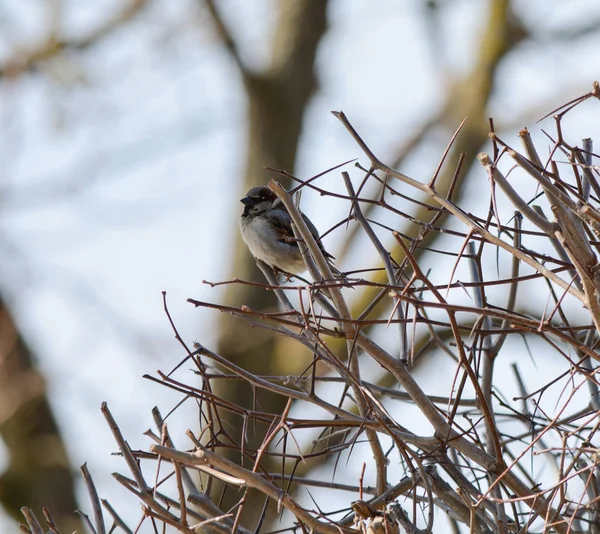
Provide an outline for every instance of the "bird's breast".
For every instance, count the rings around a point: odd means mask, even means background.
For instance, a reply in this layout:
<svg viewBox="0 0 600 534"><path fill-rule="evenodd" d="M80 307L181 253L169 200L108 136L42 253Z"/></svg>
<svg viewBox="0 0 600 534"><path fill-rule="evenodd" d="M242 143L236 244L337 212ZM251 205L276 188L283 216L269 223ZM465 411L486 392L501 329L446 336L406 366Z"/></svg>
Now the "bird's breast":
<svg viewBox="0 0 600 534"><path fill-rule="evenodd" d="M281 232L274 228L265 217L242 217L240 220L240 226L242 237L253 256L271 266L283 271L294 274L298 274L306 270L305 264L302 258L297 244L292 242L288 243L282 240Z"/></svg>

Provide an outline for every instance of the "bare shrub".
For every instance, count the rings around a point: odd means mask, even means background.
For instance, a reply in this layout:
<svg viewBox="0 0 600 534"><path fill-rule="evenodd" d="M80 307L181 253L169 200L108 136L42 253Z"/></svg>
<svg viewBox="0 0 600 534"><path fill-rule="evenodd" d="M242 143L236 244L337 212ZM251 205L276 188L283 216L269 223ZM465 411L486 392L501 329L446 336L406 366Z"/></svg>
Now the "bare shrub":
<svg viewBox="0 0 600 534"><path fill-rule="evenodd" d="M307 265L313 282L283 281L262 264L266 290L275 291L282 311L274 312L188 300L192 305L214 308L302 344L315 358L303 376L255 376L198 343L190 348L171 325L187 355L173 370L150 378L196 402L202 429L187 432L191 445L176 447L163 419L157 409L153 411L159 432L147 432L154 442L144 451L131 451L106 405L102 407L131 475L114 477L142 501L144 517L159 532L164 524L183 532L265 532L279 528L301 532L439 532L441 528L477 532L599 532L600 493L598 440L599 408L597 363L600 321L598 253L600 245L600 184L590 139L577 146L563 136L562 120L572 108L600 95L598 83L591 92L553 112L554 134L547 134L544 157L525 128L519 134L522 145L518 150L491 132L491 153L478 156L489 180L478 204L460 208L455 198L461 162L446 162L447 151L429 182L416 180L383 164L342 113L334 113L368 159L368 168L355 167L355 186L348 172L340 172L347 193L322 190L317 179L300 182L298 189L311 188L347 203L349 221L359 225L372 250L360 253L365 263L374 249L387 277L375 282L366 265L342 278L334 275L296 207L292 195L272 180L268 186L282 199L293 218L298 236L308 248ZM256 394L255 410L243 408L213 394L214 384L225 379L248 383ZM247 492L262 493L265 505L259 525L241 526ZM260 397L264 390L288 399L284 413L261 412ZM217 483L241 496L235 508L222 511L214 488ZM454 180L448 192L436 191L436 180L443 166L455 165ZM260 426L267 436L256 451L245 447L245 434ZM241 435L232 434L219 417L227 410L243 421ZM95 532L105 533L100 504L90 481L94 513ZM411 219L409 203L427 206L429 220ZM358 310L351 304L366 287L376 295ZM395 231L408 221L419 228L418 238L410 238ZM438 234L446 234L445 250L429 248ZM240 460L236 464L221 454L224 449L236 449ZM426 394L422 382L439 381L439 390ZM111 507L107 507L116 525L131 533ZM41 531L27 510L29 532ZM502 198L510 201L516 211L506 215ZM306 464L313 467L312 477L297 473ZM374 222L373 205L387 223Z"/></svg>

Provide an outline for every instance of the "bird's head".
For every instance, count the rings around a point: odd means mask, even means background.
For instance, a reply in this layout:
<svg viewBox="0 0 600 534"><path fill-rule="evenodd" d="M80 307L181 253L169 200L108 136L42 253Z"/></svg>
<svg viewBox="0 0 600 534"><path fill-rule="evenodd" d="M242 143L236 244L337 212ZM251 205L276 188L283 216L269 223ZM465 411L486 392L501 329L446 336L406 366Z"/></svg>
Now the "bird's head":
<svg viewBox="0 0 600 534"><path fill-rule="evenodd" d="M269 188L262 186L258 186L250 189L245 197L240 200L244 205L244 215L255 215L263 213L272 208L278 197Z"/></svg>

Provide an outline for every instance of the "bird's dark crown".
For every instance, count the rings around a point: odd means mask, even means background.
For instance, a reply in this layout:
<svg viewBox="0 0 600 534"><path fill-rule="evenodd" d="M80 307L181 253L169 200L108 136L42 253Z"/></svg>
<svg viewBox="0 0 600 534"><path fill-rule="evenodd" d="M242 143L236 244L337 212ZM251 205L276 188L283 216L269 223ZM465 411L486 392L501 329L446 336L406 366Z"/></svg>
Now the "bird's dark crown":
<svg viewBox="0 0 600 534"><path fill-rule="evenodd" d="M257 186L250 189L247 193L246 198L252 200L256 202L261 202L266 200L273 201L277 198L274 192L273 192L268 188L264 186Z"/></svg>
<svg viewBox="0 0 600 534"><path fill-rule="evenodd" d="M260 215L277 206L280 202L275 194L269 189L263 186L257 186L250 189L245 197L240 200L244 205L243 217Z"/></svg>

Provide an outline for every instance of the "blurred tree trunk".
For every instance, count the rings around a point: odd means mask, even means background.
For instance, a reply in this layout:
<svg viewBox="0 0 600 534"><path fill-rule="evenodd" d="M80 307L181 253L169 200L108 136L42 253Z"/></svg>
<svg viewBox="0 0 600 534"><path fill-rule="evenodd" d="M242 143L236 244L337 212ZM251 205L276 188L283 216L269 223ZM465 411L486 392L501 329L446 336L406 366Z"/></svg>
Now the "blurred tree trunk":
<svg viewBox="0 0 600 534"><path fill-rule="evenodd" d="M315 86L312 63L318 42L325 30L324 2L309 2L286 3L294 8L282 11L272 49L274 60L269 71L258 74L248 72L237 52L235 42L211 4L217 25L225 42L239 65L247 92L249 111L249 137L246 176L240 196L251 186L266 183L268 176L263 166L293 171L296 151L304 109ZM426 127L428 133L442 123L452 132L466 116L467 121L450 154L449 161L455 163L461 153L466 154L461 179L465 176L475 160L475 156L488 139L487 107L496 71L506 53L526 36L510 8L510 0L491 0L478 45L479 52L472 68L463 78L450 83L446 102L436 120ZM299 346L293 344L289 349L276 351L276 341L264 330L251 328L241 321L223 314L221 326L220 354L255 374L294 374L303 371L310 359ZM245 305L264 310L275 303L271 293L250 286L230 285L224 304L231 306ZM234 253L234 275L240 279L264 281L239 237ZM249 388L226 382L219 394L251 409L257 399ZM261 392L259 409L279 413L284 408L278 401ZM440 192L447 192L455 168L450 164L444 168L436 184ZM242 419L228 417L226 432L237 440L242 440ZM247 445L254 448L262 441L263 433L259 428L246 429ZM355 311L364 309L363 303L372 299L372 292L365 288L355 301ZM403 230L416 238L418 229L414 227ZM428 214L418 213L416 217L427 221ZM233 505L240 495L233 495L228 504ZM301 466L296 474L304 473L307 466ZM398 250L392 249L396 258L402 257ZM316 23L316 11L322 19Z"/></svg>
<svg viewBox="0 0 600 534"><path fill-rule="evenodd" d="M41 507L47 507L63 532L82 531L82 523L74 512L78 507L75 499L74 482L66 447L54 417L40 369L36 366L33 355L4 301L0 296L0 435L7 449L9 466L0 478L0 502L9 514L20 522L23 517L20 512L21 506L29 506L41 518ZM71 52L84 52L132 21L142 12L149 0L127 0L103 16L86 34L70 37L63 35L63 11L59 2L52 5L43 37L37 43L21 48L16 47L12 54L0 66L0 82L15 83L18 78L45 71L39 68L50 60Z"/></svg>
<svg viewBox="0 0 600 534"><path fill-rule="evenodd" d="M267 166L294 172L297 148L302 128L304 113L317 84L314 72L314 62L318 45L326 30L326 1L296 0L292 2L280 2L277 24L271 49L272 58L270 66L262 72L250 72L242 62L233 39L212 2L207 3L222 38L238 63L246 91L248 106L248 147L245 177L241 188L238 192L240 199L251 186L267 183L269 175L263 168ZM263 329L252 329L244 322L223 314L220 327L219 353L238 365L256 374L294 374L306 367L306 359L286 361L275 354L275 339ZM251 408L257 400L261 410L280 414L284 407L282 399L261 392L258 400L248 386L227 380L219 394L237 404ZM225 300L225 305L236 306L244 304L254 308L265 309L276 306L273 294L259 288L245 285L229 285ZM264 282L264 278L238 235L233 255L233 275L242 279ZM223 416L227 423L223 430L237 441L247 440L246 446L257 447L262 442L265 429L251 428L242 436L242 418ZM244 516L244 523L252 529L263 504L257 502L257 506L245 506L245 511L254 512L254 517ZM223 510L232 505L240 498L231 491L230 499L226 497ZM290 186L282 179L284 186Z"/></svg>
<svg viewBox="0 0 600 534"><path fill-rule="evenodd" d="M0 477L0 502L7 512L17 520L21 520L20 508L25 505L40 513L42 506L49 508L58 525L66 532L73 532L83 526L74 512L77 508L73 478L66 448L53 415L41 372L35 365L33 356L8 309L0 298L0 435L7 449L9 460L9 467Z"/></svg>

